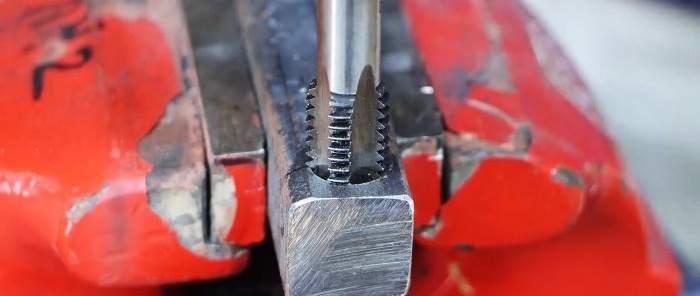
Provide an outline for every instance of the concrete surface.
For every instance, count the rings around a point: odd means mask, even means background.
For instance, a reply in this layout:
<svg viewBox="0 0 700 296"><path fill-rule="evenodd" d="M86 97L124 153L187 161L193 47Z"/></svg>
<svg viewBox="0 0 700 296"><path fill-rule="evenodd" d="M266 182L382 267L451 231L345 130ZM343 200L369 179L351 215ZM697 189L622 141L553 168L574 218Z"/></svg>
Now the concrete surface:
<svg viewBox="0 0 700 296"><path fill-rule="evenodd" d="M555 36L578 67L582 75L598 98L599 106L606 119L610 131L617 141L637 182L682 258L692 265L695 273L700 271L700 162L700 11L661 0L524 0Z"/></svg>

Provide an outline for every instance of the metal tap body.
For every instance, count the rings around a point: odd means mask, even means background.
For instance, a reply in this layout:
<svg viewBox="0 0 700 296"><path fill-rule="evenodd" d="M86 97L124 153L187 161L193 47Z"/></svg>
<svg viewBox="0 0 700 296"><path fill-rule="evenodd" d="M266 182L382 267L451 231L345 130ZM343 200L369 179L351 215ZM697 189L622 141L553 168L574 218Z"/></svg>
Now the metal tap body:
<svg viewBox="0 0 700 296"><path fill-rule="evenodd" d="M308 142L310 160L308 164L318 176L337 184L362 183L376 179L381 176L383 169L383 154L388 138L388 107L386 103L388 96L383 87L379 85L380 41L380 0L370 0L349 1L343 0L319 0L317 6L317 79L309 86L308 103Z"/></svg>

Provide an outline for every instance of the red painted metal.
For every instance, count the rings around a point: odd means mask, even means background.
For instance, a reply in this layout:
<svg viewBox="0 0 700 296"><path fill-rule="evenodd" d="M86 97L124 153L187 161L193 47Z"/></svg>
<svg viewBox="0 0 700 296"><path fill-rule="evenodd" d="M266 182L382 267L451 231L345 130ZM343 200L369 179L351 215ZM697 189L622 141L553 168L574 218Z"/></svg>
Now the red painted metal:
<svg viewBox="0 0 700 296"><path fill-rule="evenodd" d="M557 180L553 175L558 169L573 172L575 178L583 178L584 167L603 164L619 167L614 148L598 123L588 118L546 78L535 54L526 26L533 26L534 20L525 20L521 9L512 1L442 1L438 4L417 0L404 2L411 22L417 43L424 61L447 126L446 148L455 153L481 153L486 156L477 158L478 166L474 177L491 178L478 185L467 182L452 193L453 197L441 208L437 226L448 225L430 241L439 244L467 244L477 246L497 246L532 242L552 237L567 229L578 216L584 203L583 189ZM493 228L494 223L511 226L485 233L472 233L461 231L463 227L486 229ZM498 175L482 176L479 171L498 171ZM483 195L475 186L488 187ZM513 169L503 169L506 162L510 162ZM456 216L442 214L449 211L460 214ZM481 201L475 200L473 196L484 196ZM471 200L460 196L472 195ZM522 141L522 136L533 138ZM485 208L498 210L489 212Z"/></svg>
<svg viewBox="0 0 700 296"><path fill-rule="evenodd" d="M587 90L561 51L542 28L516 0L481 1L477 0L403 0L404 7L446 124L445 152L453 170L470 166L474 169L441 206L433 206L440 197L415 193L416 206L431 205L416 211L418 231L411 294L418 295L678 295L680 275L672 253L640 198L627 181L628 177ZM420 192L425 172L413 168L410 160L406 171L414 191ZM425 219L427 209L435 219Z"/></svg>
<svg viewBox="0 0 700 296"><path fill-rule="evenodd" d="M34 0L28 1L11 0L0 2L0 87L3 91L0 101L0 260L0 295L138 295L159 295L161 284L217 277L235 273L243 269L249 260L247 254L225 259L214 259L193 253L181 244L170 225L149 208L147 175L154 167L140 155L139 144L165 115L166 107L183 92L183 77L171 37L165 33L161 24L146 16L128 16L106 6L91 11L83 1ZM236 217L247 222L235 227L259 223L229 235L232 241L251 244L262 238L262 167L254 165L232 168L232 174L249 176L244 180L237 180L244 195ZM258 213L246 213L251 208Z"/></svg>
<svg viewBox="0 0 700 296"><path fill-rule="evenodd" d="M238 164L226 166L226 170L234 179L236 190L236 199L237 203L236 210L232 227L225 239L225 241L231 244L241 246L248 246L259 242L263 240L265 233L264 227L266 214L265 211L266 194L265 187L265 165L259 159L247 159Z"/></svg>
<svg viewBox="0 0 700 296"><path fill-rule="evenodd" d="M580 218L567 232L547 242L509 248L479 249L469 251L418 245L414 257L413 277L411 295L530 295L534 296L561 295L581 296L598 295L678 295L680 287L678 270L672 253L638 195L623 183L618 172L605 170L600 177L605 180L596 191Z"/></svg>
<svg viewBox="0 0 700 296"><path fill-rule="evenodd" d="M680 276L672 253L630 181L587 90L563 54L538 23L514 0L401 0L445 121L444 160L435 158L435 151L415 149L402 157L415 199L417 232L411 295L677 295ZM248 260L247 254L219 260L195 254L181 244L171 225L149 207L147 176L155 167L144 158L139 144L161 121L169 104L183 92L183 70L164 25L146 17L127 16L108 10L92 11L81 1L64 0L0 1L0 181L0 295L108 295L159 295L162 284L222 276L243 270ZM264 165L256 158L224 166L235 182L237 203L234 223L224 240L241 247L262 240L264 212ZM443 160L451 170L468 172L465 180L443 175ZM443 194L441 178L452 178L457 186L448 194Z"/></svg>

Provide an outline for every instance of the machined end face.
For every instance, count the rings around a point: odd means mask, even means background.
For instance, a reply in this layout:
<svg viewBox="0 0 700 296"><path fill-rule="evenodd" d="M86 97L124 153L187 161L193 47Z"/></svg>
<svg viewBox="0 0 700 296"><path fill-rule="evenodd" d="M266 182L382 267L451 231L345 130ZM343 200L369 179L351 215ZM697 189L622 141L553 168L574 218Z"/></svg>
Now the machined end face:
<svg viewBox="0 0 700 296"><path fill-rule="evenodd" d="M287 295L405 295L408 285L412 248L413 216L413 206L409 195L396 196L359 196L339 198L310 198L294 204L290 211L286 257Z"/></svg>

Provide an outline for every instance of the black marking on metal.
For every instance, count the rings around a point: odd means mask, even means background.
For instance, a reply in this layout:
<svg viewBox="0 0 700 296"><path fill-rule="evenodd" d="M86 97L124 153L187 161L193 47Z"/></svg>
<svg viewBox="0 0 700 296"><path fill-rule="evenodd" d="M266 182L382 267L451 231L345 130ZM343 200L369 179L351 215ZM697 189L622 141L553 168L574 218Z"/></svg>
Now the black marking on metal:
<svg viewBox="0 0 700 296"><path fill-rule="evenodd" d="M81 60L75 63L66 63L54 62L41 65L37 66L34 70L32 76L32 97L34 101L39 101L44 87L44 75L46 71L50 69L59 70L67 70L76 69L81 67L91 60L93 53L91 46L86 46L79 49L76 53L81 56Z"/></svg>

